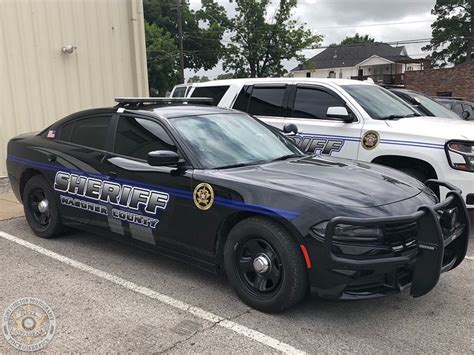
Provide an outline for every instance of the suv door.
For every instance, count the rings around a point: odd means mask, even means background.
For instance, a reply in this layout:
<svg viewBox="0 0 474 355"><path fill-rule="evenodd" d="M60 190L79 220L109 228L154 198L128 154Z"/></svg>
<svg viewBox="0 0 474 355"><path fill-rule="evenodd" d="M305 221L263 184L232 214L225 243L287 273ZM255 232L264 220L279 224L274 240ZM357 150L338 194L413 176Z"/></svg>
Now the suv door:
<svg viewBox="0 0 474 355"><path fill-rule="evenodd" d="M292 87L291 94L289 98L289 114L284 123L293 123L298 127L299 132L295 137L297 143L301 149L308 152L352 159L357 159L361 132L363 123L358 121L350 108L342 98L330 88L308 84L299 84ZM331 118L327 116L328 107L345 107L352 117L354 121L350 123L346 123L341 119Z"/></svg>
<svg viewBox="0 0 474 355"><path fill-rule="evenodd" d="M284 84L254 84L256 85L244 86L244 87L239 94L232 108L248 113L257 117L263 121L271 125L282 129L284 125L285 117L288 113L287 109L288 93L288 85Z"/></svg>
<svg viewBox="0 0 474 355"><path fill-rule="evenodd" d="M118 119L113 148L104 159L104 164L107 168L112 181L119 185L122 191L120 199L111 201L112 209L112 216L119 231L123 229L124 235L139 241L154 245L166 243L178 246L182 243L193 244L193 234L189 232L189 226L183 222L183 216L189 215L194 207L191 190L192 184L192 168L181 174L176 174L176 167L162 167L150 166L147 162L147 156L149 152L159 150L175 151L182 155L175 141L166 126L154 119L134 114L123 114ZM127 198L122 197L127 194Z"/></svg>

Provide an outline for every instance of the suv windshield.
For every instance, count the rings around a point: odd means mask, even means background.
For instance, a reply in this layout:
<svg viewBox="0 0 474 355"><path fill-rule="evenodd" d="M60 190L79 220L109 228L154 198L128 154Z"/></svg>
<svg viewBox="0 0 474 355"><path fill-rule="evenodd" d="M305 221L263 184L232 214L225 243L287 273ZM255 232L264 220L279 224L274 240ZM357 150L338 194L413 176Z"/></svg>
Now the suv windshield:
<svg viewBox="0 0 474 355"><path fill-rule="evenodd" d="M269 128L264 124L245 114L235 113L224 113L174 118L170 121L186 142L193 150L204 167L209 169L218 168L226 168L266 163L277 160L283 160L287 158L304 155L299 149L285 137Z"/></svg>
<svg viewBox="0 0 474 355"><path fill-rule="evenodd" d="M384 89L378 86L372 85L344 85L343 87L362 107L373 119L396 119L408 117L419 116L421 115L395 95Z"/></svg>

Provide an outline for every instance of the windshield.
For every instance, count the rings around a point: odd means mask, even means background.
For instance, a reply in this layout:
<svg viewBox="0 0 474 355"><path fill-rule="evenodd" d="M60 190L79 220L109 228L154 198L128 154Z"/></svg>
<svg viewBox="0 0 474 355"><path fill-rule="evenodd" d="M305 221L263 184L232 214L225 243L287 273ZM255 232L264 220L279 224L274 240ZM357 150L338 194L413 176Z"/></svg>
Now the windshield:
<svg viewBox="0 0 474 355"><path fill-rule="evenodd" d="M344 85L343 87L362 107L373 119L395 119L409 117L418 116L421 115L412 108L395 95L384 89L378 86L372 85Z"/></svg>
<svg viewBox="0 0 474 355"><path fill-rule="evenodd" d="M226 168L264 163L296 156L304 155L294 144L284 137L248 115L239 113L223 113L198 116L193 116L176 118L170 121L189 146L193 149L201 163L207 168Z"/></svg>
<svg viewBox="0 0 474 355"><path fill-rule="evenodd" d="M433 100L428 97L421 95L418 93L412 93L412 94L414 98L419 100L420 104L433 114L433 116L440 117L448 118L459 119L459 116L454 112L450 110L449 110L440 104Z"/></svg>

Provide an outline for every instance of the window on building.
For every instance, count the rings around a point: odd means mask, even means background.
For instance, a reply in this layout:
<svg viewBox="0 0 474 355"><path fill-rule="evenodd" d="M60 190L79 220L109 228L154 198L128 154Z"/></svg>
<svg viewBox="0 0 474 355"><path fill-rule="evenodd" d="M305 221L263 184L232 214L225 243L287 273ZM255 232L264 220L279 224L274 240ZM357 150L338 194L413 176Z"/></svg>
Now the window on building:
<svg viewBox="0 0 474 355"><path fill-rule="evenodd" d="M336 73L334 71L330 71L328 75L328 78L336 78Z"/></svg>
<svg viewBox="0 0 474 355"><path fill-rule="evenodd" d="M116 134L114 152L118 154L140 159L146 160L149 152L159 150L167 150L176 151L176 147L169 135L161 125L156 122L146 119L127 116L124 116L120 118Z"/></svg>
<svg viewBox="0 0 474 355"><path fill-rule="evenodd" d="M307 78L310 78L311 76L311 72L307 72L306 75Z"/></svg>
<svg viewBox="0 0 474 355"><path fill-rule="evenodd" d="M199 87L195 88L195 89L191 95L191 97L204 97L213 98L213 106L217 106L224 95L227 91L229 87L228 85L226 86L209 86Z"/></svg>
<svg viewBox="0 0 474 355"><path fill-rule="evenodd" d="M298 88L296 92L294 107L293 112L293 117L319 119L334 119L332 118L328 118L326 114L329 107L340 106L346 106L341 100L326 92L321 90L309 88Z"/></svg>
<svg viewBox="0 0 474 355"><path fill-rule="evenodd" d="M107 133L111 118L111 116L96 116L83 119L76 120L72 129L72 133L70 135L70 142L92 148L103 150L106 149Z"/></svg>
<svg viewBox="0 0 474 355"><path fill-rule="evenodd" d="M253 88L249 106L249 113L254 115L261 116L277 116L281 117L285 116L285 111L283 107L283 100L286 88L286 86L270 87L259 87L257 86Z"/></svg>

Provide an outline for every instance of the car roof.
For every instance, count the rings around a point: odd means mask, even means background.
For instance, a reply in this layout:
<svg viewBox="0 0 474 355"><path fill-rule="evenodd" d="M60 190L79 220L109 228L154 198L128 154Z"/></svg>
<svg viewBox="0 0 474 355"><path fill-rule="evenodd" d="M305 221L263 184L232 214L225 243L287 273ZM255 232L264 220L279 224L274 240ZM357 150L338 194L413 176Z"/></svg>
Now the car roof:
<svg viewBox="0 0 474 355"><path fill-rule="evenodd" d="M216 80L200 83L196 83L192 86L199 87L215 86L236 85L254 84L277 83L308 83L319 84L348 85L375 85L375 84L363 81L347 79L319 78L282 77L278 78L244 78L234 79Z"/></svg>

